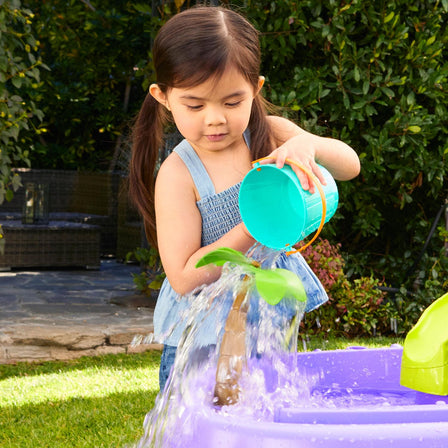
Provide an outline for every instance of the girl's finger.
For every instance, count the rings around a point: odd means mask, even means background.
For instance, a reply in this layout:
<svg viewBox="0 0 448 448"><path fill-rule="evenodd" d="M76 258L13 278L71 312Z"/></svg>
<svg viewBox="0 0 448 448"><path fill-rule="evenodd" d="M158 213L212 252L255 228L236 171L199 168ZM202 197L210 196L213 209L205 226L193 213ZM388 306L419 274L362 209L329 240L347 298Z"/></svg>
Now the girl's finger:
<svg viewBox="0 0 448 448"><path fill-rule="evenodd" d="M276 160L275 150L274 152L270 154L270 155L254 161L251 163L253 164L256 162L260 164L260 165L271 164L275 162Z"/></svg>
<svg viewBox="0 0 448 448"><path fill-rule="evenodd" d="M287 151L283 151L279 148L275 150L276 154L276 165L278 168L282 168L284 166L287 156Z"/></svg>
<svg viewBox="0 0 448 448"><path fill-rule="evenodd" d="M317 177L322 185L326 185L327 183L325 178L322 172L319 167L315 161L316 160L312 160L310 163L313 174Z"/></svg>
<svg viewBox="0 0 448 448"><path fill-rule="evenodd" d="M294 164L289 164L293 170L297 177L303 190L308 191L311 193L314 193L314 184L311 178L302 170L296 165ZM307 170L311 171L310 169Z"/></svg>
<svg viewBox="0 0 448 448"><path fill-rule="evenodd" d="M300 184L305 191L309 191L309 193L313 194L315 190L314 184L311 178L301 170L297 168L296 174L299 180Z"/></svg>
<svg viewBox="0 0 448 448"><path fill-rule="evenodd" d="M316 178L322 185L326 185L326 181L321 171L317 165L314 160L310 160L306 162L298 162L298 164L294 163L289 163L293 170L297 176L301 185L304 190L308 190L311 194L315 193L316 189L314 183ZM300 168L303 166L304 170Z"/></svg>

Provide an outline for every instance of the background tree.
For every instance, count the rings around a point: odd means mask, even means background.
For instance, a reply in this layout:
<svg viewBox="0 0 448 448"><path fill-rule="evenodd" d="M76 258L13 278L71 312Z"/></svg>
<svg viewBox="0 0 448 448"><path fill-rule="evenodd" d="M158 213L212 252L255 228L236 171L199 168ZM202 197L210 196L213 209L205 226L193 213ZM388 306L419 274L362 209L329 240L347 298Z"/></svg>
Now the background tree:
<svg viewBox="0 0 448 448"><path fill-rule="evenodd" d="M141 86L149 81L142 76L150 71L150 43L163 19L152 15L150 3L115 0L80 1L76 0L25 0L26 4L36 14L36 31L39 35L42 58L50 65L51 71L43 75L41 90L44 99L41 105L46 117L47 134L41 136L32 155L33 166L43 168L62 168L69 169L106 170L113 167L115 158L123 141L123 134L142 103L145 93Z"/></svg>
<svg viewBox="0 0 448 448"><path fill-rule="evenodd" d="M35 37L32 31L31 24L34 16L30 10L22 8L20 0L0 0L0 7L0 204L5 200L11 200L13 193L20 184L20 178L11 174L11 168L17 166L29 166L29 156L32 145L25 135L41 133L39 124L43 117L42 111L37 107L36 103L40 98L40 67L44 66L38 53L39 42Z"/></svg>

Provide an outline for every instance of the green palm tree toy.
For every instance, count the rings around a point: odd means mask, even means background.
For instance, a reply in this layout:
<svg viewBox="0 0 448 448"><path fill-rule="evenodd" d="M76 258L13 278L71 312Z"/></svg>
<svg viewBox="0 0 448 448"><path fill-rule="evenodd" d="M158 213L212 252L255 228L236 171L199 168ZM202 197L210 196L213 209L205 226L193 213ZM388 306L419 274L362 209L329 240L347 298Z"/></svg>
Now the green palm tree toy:
<svg viewBox="0 0 448 448"><path fill-rule="evenodd" d="M216 404L220 406L234 404L238 402L240 391L239 382L246 359L245 335L246 331L246 321L248 306L247 298L254 283L259 295L270 305L277 305L285 296L301 302L306 302L306 293L302 283L296 275L288 270L279 268L269 269L263 269L258 262L233 249L227 248L220 248L207 254L196 263L197 268L211 264L221 266L228 263L242 267L245 274L241 287L236 296L226 321L218 359L214 395Z"/></svg>

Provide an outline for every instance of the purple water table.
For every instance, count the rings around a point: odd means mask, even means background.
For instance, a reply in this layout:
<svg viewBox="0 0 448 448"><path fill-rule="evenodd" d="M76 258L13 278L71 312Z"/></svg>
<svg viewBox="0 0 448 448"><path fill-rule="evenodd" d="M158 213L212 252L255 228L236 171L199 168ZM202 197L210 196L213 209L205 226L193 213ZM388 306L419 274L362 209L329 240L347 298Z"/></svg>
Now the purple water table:
<svg viewBox="0 0 448 448"><path fill-rule="evenodd" d="M279 407L274 410L274 421L257 421L225 415L212 408L204 409L204 405L192 405L184 410L182 422L188 421L188 433L193 435L193 441L187 441L185 436L183 448L303 448L307 447L346 448L352 446L358 448L380 448L384 447L413 448L448 448L448 397L424 394L399 385L402 347L394 346L389 348L375 349L354 348L334 351L319 351L290 355L291 365L298 365L301 372L318 378L314 391L349 397L361 397L366 394L372 396L392 396L405 398L406 405L373 406L339 407ZM269 372L269 367L264 366L265 376L275 389L275 372Z"/></svg>

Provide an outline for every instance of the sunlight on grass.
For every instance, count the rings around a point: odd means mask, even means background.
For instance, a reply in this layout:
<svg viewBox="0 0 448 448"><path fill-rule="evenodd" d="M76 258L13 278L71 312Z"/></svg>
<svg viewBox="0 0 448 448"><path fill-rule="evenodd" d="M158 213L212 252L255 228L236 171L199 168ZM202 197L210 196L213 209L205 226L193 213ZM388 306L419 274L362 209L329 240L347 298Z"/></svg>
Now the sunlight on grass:
<svg viewBox="0 0 448 448"><path fill-rule="evenodd" d="M158 383L158 370L160 363L160 352L147 352L134 355L112 355L90 358L83 358L67 362L48 362L37 364L0 365L0 447L5 448L15 448L118 447L123 447L136 442L143 434L143 423L146 413L152 409L159 390Z"/></svg>
<svg viewBox="0 0 448 448"><path fill-rule="evenodd" d="M47 401L60 401L75 398L104 397L115 393L126 392L133 392L141 390L158 390L158 380L151 372L151 368L124 369L105 367L91 367L81 370L37 375L32 377L10 378L0 382L0 407L13 405L18 406L33 403L37 404Z"/></svg>
<svg viewBox="0 0 448 448"><path fill-rule="evenodd" d="M299 334L298 351L312 351L317 349L322 350L336 350L350 348L348 347L360 346L368 348L374 348L387 347L393 344L398 344L403 345L405 339L398 337L383 337L361 338L355 338L351 339L324 335L313 335L309 336L305 334Z"/></svg>

